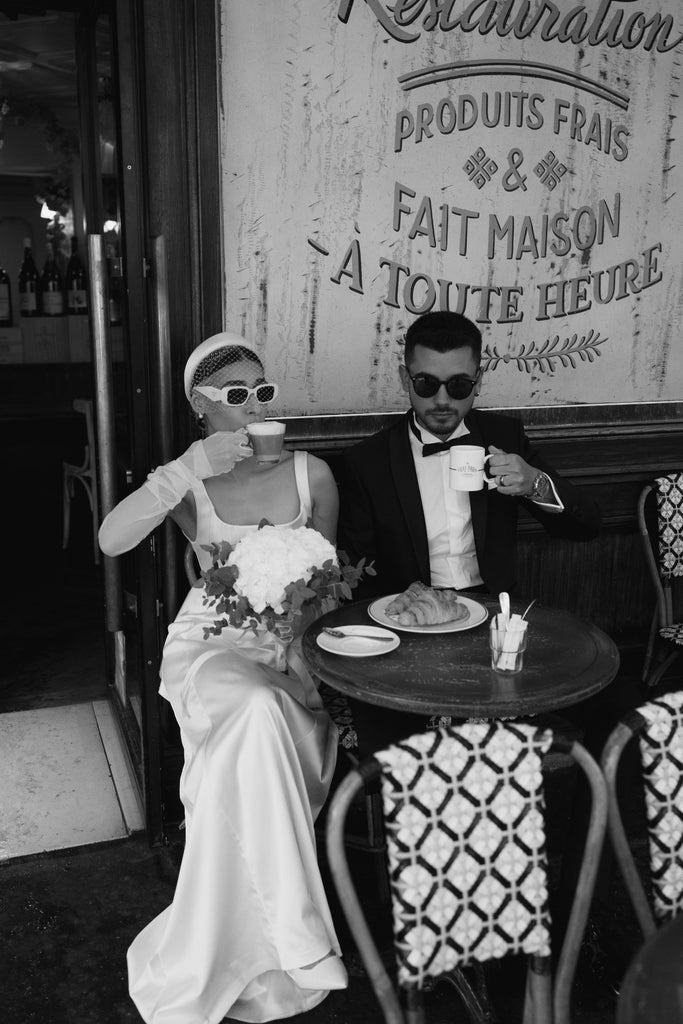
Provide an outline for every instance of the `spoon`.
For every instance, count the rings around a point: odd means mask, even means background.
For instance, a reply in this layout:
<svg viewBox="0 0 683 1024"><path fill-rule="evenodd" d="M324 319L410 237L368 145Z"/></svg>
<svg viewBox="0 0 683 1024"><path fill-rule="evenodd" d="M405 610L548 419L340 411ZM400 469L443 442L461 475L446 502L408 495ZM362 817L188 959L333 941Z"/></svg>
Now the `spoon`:
<svg viewBox="0 0 683 1024"><path fill-rule="evenodd" d="M323 627L321 631L336 638L341 639L359 638L370 639L382 642L391 642L394 638L393 636L389 637L375 634L349 633L345 633L340 630L327 627Z"/></svg>
<svg viewBox="0 0 683 1024"><path fill-rule="evenodd" d="M502 621L502 628L507 628L510 615L510 600L507 592L501 592L499 595L501 613L500 617Z"/></svg>

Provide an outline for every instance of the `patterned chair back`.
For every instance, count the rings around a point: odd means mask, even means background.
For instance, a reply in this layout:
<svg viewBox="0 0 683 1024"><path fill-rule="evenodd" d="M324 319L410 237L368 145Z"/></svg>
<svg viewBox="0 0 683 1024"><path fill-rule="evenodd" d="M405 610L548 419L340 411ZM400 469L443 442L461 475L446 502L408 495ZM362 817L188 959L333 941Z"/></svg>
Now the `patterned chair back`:
<svg viewBox="0 0 683 1024"><path fill-rule="evenodd" d="M656 595L656 602L643 664L642 679L646 687L654 689L683 647L683 624L680 620L678 608L680 603L683 578L683 472L675 472L655 479L643 488L639 497L637 516L647 564ZM646 510L652 501L653 495L656 503L656 531Z"/></svg>
<svg viewBox="0 0 683 1024"><path fill-rule="evenodd" d="M527 977L524 1020L548 1024L569 1024L570 998L580 946L587 921L606 823L607 801L605 784L598 765L580 743L554 737L552 731L513 721L464 722L454 726L419 732L362 762L343 779L333 795L327 818L327 855L334 883L357 948L387 1024L424 1024L423 992L442 979L456 987L471 1019L493 1019L486 987L481 985L481 962L517 953L526 953ZM591 811L576 892L554 977L551 969L550 927L542 767L545 753L552 747L568 753L584 774L591 792ZM404 994L405 1010L376 945L357 892L344 849L344 828L348 809L363 786L380 779L387 846L398 983ZM477 992L461 969L469 964L479 983Z"/></svg>
<svg viewBox="0 0 683 1024"><path fill-rule="evenodd" d="M647 818L653 904L656 917L662 922L670 919L683 909L683 692L675 692L641 706L638 711L645 722L639 732L639 739Z"/></svg>
<svg viewBox="0 0 683 1024"><path fill-rule="evenodd" d="M400 984L421 987L427 979L469 964L520 953L550 956L547 867L541 761L553 741L552 734L521 723L465 723L456 730L441 729L412 738L375 755L382 766L382 791L394 916L394 932Z"/></svg>
<svg viewBox="0 0 683 1024"><path fill-rule="evenodd" d="M683 471L657 478L654 482L656 495L659 550L658 564L661 577L669 580L675 577L683 577Z"/></svg>
<svg viewBox="0 0 683 1024"><path fill-rule="evenodd" d="M609 828L616 856L643 933L648 937L657 929L657 921L663 923L683 910L683 691L664 695L641 706L616 727L605 745L602 761L608 790L609 806ZM622 818L617 796L616 780L622 752L634 735L638 736L644 790L649 852L649 871L652 894L651 905L636 865Z"/></svg>

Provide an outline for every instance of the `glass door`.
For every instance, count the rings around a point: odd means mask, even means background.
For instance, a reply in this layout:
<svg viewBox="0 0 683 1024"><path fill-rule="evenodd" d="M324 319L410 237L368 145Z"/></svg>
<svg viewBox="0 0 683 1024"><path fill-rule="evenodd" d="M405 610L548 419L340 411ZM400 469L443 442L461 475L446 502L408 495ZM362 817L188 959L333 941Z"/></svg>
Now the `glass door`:
<svg viewBox="0 0 683 1024"><path fill-rule="evenodd" d="M83 141L83 212L87 244L98 457L102 517L143 480L153 462L156 431L152 429L153 409L163 397L158 386L149 386L157 360L151 354L154 324L150 322L149 261L146 255L143 179L134 31L129 4L118 2L114 14L82 11L77 18L79 93ZM145 810L149 838L153 843L163 837L159 758L158 667L162 635L165 630L164 602L158 596L156 536L148 537L130 553L103 561L108 661L113 703Z"/></svg>

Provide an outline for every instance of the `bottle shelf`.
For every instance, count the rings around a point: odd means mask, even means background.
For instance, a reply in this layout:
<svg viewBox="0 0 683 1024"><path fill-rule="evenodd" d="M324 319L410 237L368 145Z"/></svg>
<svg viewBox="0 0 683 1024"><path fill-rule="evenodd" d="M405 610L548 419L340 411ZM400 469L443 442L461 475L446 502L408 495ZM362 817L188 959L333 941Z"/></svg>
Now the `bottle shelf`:
<svg viewBox="0 0 683 1024"><path fill-rule="evenodd" d="M0 327L0 364L45 363L75 363L90 362L92 357L89 318L81 315L67 315L58 317L39 317L23 318L20 325L9 327ZM121 325L111 325L112 354L114 361L123 361L123 334Z"/></svg>

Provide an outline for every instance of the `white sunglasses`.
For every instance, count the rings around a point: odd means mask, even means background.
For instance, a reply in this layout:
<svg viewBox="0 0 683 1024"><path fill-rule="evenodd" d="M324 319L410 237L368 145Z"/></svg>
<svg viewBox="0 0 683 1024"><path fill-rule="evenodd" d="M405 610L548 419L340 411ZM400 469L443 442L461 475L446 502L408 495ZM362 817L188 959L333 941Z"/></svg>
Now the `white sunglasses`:
<svg viewBox="0 0 683 1024"><path fill-rule="evenodd" d="M220 402L225 405L233 407L245 405L251 395L255 396L259 404L269 404L276 398L279 389L277 383L262 383L252 388L242 385L228 385L222 388L216 388L210 385L196 386L194 390L213 401Z"/></svg>

